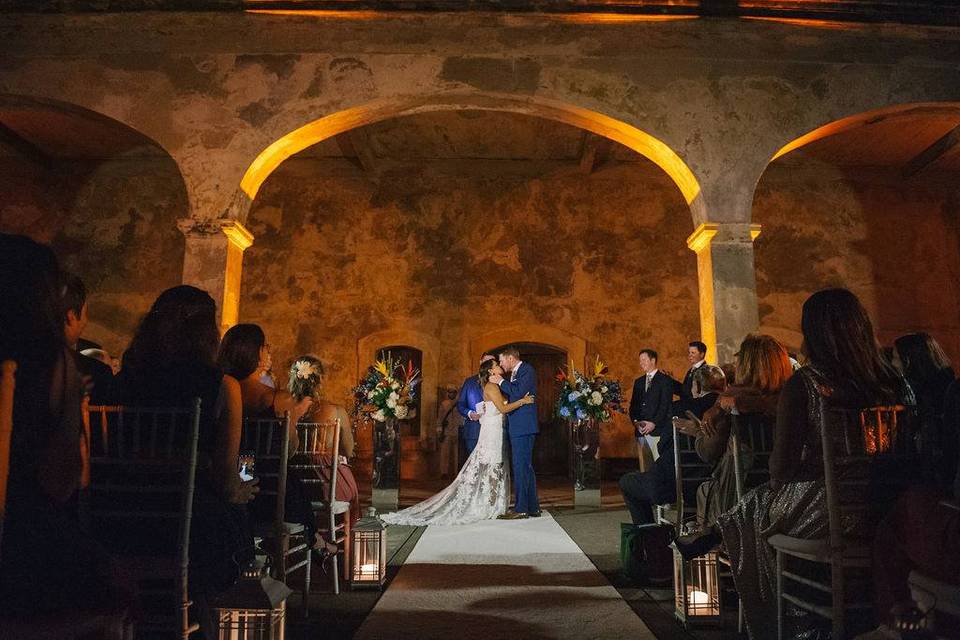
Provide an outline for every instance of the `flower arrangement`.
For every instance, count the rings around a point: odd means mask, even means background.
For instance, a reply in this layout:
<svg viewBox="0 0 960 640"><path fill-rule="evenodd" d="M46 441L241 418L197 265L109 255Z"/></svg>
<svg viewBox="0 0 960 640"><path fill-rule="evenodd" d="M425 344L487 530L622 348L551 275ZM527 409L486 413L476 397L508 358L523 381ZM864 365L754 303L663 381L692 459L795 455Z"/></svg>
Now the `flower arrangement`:
<svg viewBox="0 0 960 640"><path fill-rule="evenodd" d="M385 422L392 419L402 420L410 416L410 407L414 400L420 373L409 360L406 366L394 362L392 355L388 353L384 359L376 361L354 389L354 415L366 421Z"/></svg>
<svg viewBox="0 0 960 640"><path fill-rule="evenodd" d="M575 369L572 362L568 366L567 371L559 370L556 377L561 384L560 396L556 405L557 416L571 422L592 419L601 422L611 421L612 412L623 412L622 404L623 400L620 382L607 378L608 368L597 356L591 377L587 377Z"/></svg>

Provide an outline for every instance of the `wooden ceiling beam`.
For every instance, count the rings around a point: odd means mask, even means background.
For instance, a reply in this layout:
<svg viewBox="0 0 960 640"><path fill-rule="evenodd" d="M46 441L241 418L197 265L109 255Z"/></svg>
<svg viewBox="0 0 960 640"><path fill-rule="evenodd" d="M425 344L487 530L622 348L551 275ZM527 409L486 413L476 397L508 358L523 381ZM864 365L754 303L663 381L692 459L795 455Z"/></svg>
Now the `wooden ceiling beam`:
<svg viewBox="0 0 960 640"><path fill-rule="evenodd" d="M960 141L960 125L953 128L932 144L922 151L908 162L904 168L902 174L904 178L911 178L933 164L957 145Z"/></svg>

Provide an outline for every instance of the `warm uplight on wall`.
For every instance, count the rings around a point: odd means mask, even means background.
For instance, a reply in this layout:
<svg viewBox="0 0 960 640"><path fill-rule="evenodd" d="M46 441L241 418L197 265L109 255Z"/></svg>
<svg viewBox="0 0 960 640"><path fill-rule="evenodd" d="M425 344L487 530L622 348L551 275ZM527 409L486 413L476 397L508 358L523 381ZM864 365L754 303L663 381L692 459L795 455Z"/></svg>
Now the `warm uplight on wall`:
<svg viewBox="0 0 960 640"><path fill-rule="evenodd" d="M566 103L544 99L520 99L513 96L501 96L494 94L441 94L431 96L375 101L328 115L303 126L278 139L261 152L249 167L241 181L241 189L252 201L267 177L287 158L321 141L349 130L380 121L430 111L473 110L500 111L524 114L562 122L613 140L652 160L673 179L688 204L692 203L700 192L698 181L683 160L664 142L627 123L593 111Z"/></svg>

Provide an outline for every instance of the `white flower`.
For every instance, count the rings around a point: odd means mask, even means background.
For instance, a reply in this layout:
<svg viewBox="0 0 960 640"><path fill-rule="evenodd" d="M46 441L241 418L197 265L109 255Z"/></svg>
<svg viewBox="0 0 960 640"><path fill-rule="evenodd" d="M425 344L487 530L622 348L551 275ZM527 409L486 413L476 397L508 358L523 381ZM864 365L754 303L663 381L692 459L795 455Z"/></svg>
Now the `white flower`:
<svg viewBox="0 0 960 640"><path fill-rule="evenodd" d="M381 409L371 414L372 419L378 422L386 422L386 416L383 410Z"/></svg>
<svg viewBox="0 0 960 640"><path fill-rule="evenodd" d="M395 390L399 390L401 385L397 382L395 381L391 383L391 388Z"/></svg>
<svg viewBox="0 0 960 640"><path fill-rule="evenodd" d="M371 400L374 398L375 394L373 390L367 392L366 397Z"/></svg>
<svg viewBox="0 0 960 640"><path fill-rule="evenodd" d="M604 385L605 386L601 386L600 391L605 394L606 393L608 392L608 387Z"/></svg>
<svg viewBox="0 0 960 640"><path fill-rule="evenodd" d="M403 405L398 405L394 410L395 415L397 419L403 419L407 417L408 413L408 408Z"/></svg>
<svg viewBox="0 0 960 640"><path fill-rule="evenodd" d="M386 406L391 409L395 409L397 406L397 398L396 394L391 394L386 400Z"/></svg>
<svg viewBox="0 0 960 640"><path fill-rule="evenodd" d="M595 390L591 395L590 400L590 404L598 406L602 403L603 399L601 393Z"/></svg>
<svg viewBox="0 0 960 640"><path fill-rule="evenodd" d="M295 364L297 378L307 379L317 374L317 370L314 364L304 361L297 361Z"/></svg>

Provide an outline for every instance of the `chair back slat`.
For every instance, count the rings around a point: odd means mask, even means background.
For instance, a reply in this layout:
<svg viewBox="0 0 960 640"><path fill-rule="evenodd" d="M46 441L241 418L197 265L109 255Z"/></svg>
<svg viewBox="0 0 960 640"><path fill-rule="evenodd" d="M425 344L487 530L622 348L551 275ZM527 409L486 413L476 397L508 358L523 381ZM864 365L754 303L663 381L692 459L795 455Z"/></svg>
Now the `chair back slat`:
<svg viewBox="0 0 960 640"><path fill-rule="evenodd" d="M11 440L13 425L13 411L15 384L15 373L17 366L15 361L7 360L0 363L0 541L2 541L3 526L5 511Z"/></svg>
<svg viewBox="0 0 960 640"><path fill-rule="evenodd" d="M89 482L81 491L79 507L82 522L147 590L140 599L145 618L138 623L139 631L175 633L184 639L195 626L189 620L188 574L189 550L198 457L201 400L197 397L190 408L156 408L116 406L84 406L83 420ZM162 623L152 624L154 613Z"/></svg>
<svg viewBox="0 0 960 640"><path fill-rule="evenodd" d="M329 463L331 480L326 497L329 505L335 500L338 477L339 457L338 453L342 426L339 419L322 422L298 423L297 428L300 445L298 449L301 462L297 463L296 468L315 471L311 474L305 474L305 482L320 482L324 464Z"/></svg>
<svg viewBox="0 0 960 640"><path fill-rule="evenodd" d="M775 419L761 414L731 414L730 445L734 464L735 484L737 499L741 500L747 491L770 480L769 462L773 447L773 434L775 426ZM747 446L753 463L747 469L747 461L743 459L743 448Z"/></svg>
<svg viewBox="0 0 960 640"><path fill-rule="evenodd" d="M675 527L680 533L684 520L696 515L696 504L694 500L687 504L686 495L694 495L698 486L709 479L713 466L702 461L696 451L695 438L681 432L673 424L673 450L675 481L677 497L676 502L677 518Z"/></svg>
<svg viewBox="0 0 960 640"><path fill-rule="evenodd" d="M272 508L274 526L277 531L281 531L284 521L290 439L290 419L288 414L281 418L245 419L241 436L240 455L255 455L254 475L260 479L257 500L269 499L274 501Z"/></svg>

